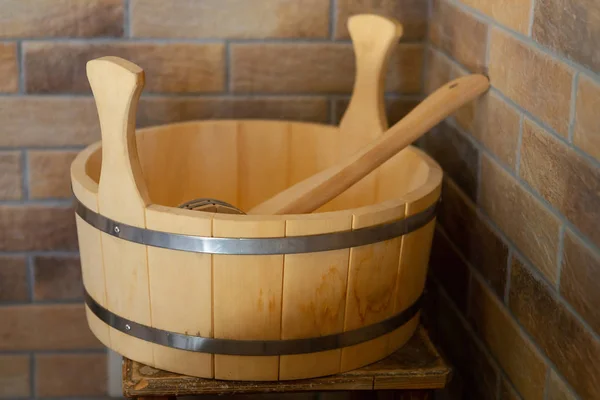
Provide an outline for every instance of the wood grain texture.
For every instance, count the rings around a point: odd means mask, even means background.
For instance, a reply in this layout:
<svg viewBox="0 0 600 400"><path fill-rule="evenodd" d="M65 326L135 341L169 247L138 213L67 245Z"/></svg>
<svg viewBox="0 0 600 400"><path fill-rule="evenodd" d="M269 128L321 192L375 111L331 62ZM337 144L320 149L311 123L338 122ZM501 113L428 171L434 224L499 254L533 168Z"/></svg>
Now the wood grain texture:
<svg viewBox="0 0 600 400"><path fill-rule="evenodd" d="M129 397L140 396L196 395L246 393L270 393L351 390L371 390L380 386L384 386L389 389L434 389L444 387L450 378L450 368L431 343L425 331L421 327L406 345L390 356L374 364L341 374L313 379L271 382L230 382L184 376L160 370L126 359L123 368L123 382L124 394Z"/></svg>
<svg viewBox="0 0 600 400"><path fill-rule="evenodd" d="M348 285L344 326L344 332L378 322L390 317L394 314L398 267L400 252L401 237L369 245L350 248L350 263L348 273ZM368 364L384 357L388 351L390 333L378 338L342 349L341 370L346 371ZM352 229L358 229L404 218L405 204L399 200L392 205L384 203L353 211Z"/></svg>
<svg viewBox="0 0 600 400"><path fill-rule="evenodd" d="M350 249L341 249L326 252L284 255L283 301L281 339L290 339L316 337L342 332L344 328L344 318ZM293 355L284 355L280 357L280 379L297 379L334 374L340 372L340 359L342 350L338 349L316 353ZM325 214L321 213L286 218L286 236L310 235L330 232L351 230L352 226L352 213Z"/></svg>
<svg viewBox="0 0 600 400"><path fill-rule="evenodd" d="M268 340L279 340L281 330L281 307L283 276L283 255L253 256L213 255L213 300L214 338L249 340L253 339ZM240 380L278 380L279 356L246 356L214 355L215 379ZM276 217L268 219L249 216L229 216L222 214L213 219L213 237L285 237L285 219Z"/></svg>
<svg viewBox="0 0 600 400"><path fill-rule="evenodd" d="M106 286L101 238L101 233L76 215L77 229L81 264L83 284L90 296L103 307L107 307L107 301ZM81 203L94 212L98 212L98 184L91 179L85 172L85 165L90 155L97 151L100 143L89 147L80 153L73 162L71 168L71 180L74 195ZM107 347L111 347L109 328L85 306L85 311L90 329L98 339Z"/></svg>
<svg viewBox="0 0 600 400"><path fill-rule="evenodd" d="M212 255L208 254L177 251L149 246L147 250L150 300L152 306L151 313L153 327L184 334L208 337L213 337L212 320ZM189 235L212 236L212 215L207 213L199 215L196 211L176 209L152 204L146 210L146 225L149 229ZM195 353L163 346L154 346L154 363L166 369L188 375L213 377L213 354Z"/></svg>
<svg viewBox="0 0 600 400"><path fill-rule="evenodd" d="M87 73L94 96L99 115L102 137L102 168L98 190L98 212L111 219L145 229L145 208L150 201L138 157L134 133L137 102L142 91L144 82L144 71L131 62L115 57L106 57L88 62ZM101 233L101 244L106 284L106 307L118 315L146 325L152 325L149 296L146 246L122 240L106 233ZM152 345L112 329L110 333L111 348L118 352L125 352L129 355L144 362L153 363Z"/></svg>

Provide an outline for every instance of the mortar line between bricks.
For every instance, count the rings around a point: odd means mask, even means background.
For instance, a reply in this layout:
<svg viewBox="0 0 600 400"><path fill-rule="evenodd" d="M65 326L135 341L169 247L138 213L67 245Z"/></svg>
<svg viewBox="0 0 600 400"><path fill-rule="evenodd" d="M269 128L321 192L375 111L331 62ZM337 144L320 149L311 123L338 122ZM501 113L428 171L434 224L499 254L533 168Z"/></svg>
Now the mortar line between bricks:
<svg viewBox="0 0 600 400"><path fill-rule="evenodd" d="M337 107L336 100L332 98L328 99L329 122L332 126L336 124L336 117Z"/></svg>
<svg viewBox="0 0 600 400"><path fill-rule="evenodd" d="M579 239L590 247L595 254L600 254L600 248L591 242L592 241L572 223L558 210L538 193L525 181L515 174L515 172L506 167L499 159L484 146L475 140L471 135L467 133L460 127L454 121L450 120L450 125L454 128L464 137L472 143L476 147L478 151L482 152L506 173L508 174L519 183L519 187L532 196L543 205L545 209L559 221L576 234Z"/></svg>
<svg viewBox="0 0 600 400"><path fill-rule="evenodd" d="M515 158L515 176L519 176L520 172L521 156L521 151L523 135L524 124L524 120L525 118L523 113L521 111L519 118L519 129L517 139L517 144Z"/></svg>
<svg viewBox="0 0 600 400"><path fill-rule="evenodd" d="M10 256L14 257L15 256L26 257L29 255L33 257L62 257L66 258L71 257L75 257L79 256L79 252L75 250L71 251L55 250L39 251L41 250L33 250L31 251L0 251L0 256L8 257Z"/></svg>
<svg viewBox="0 0 600 400"><path fill-rule="evenodd" d="M124 8L124 12L123 19L124 17L123 25L124 37L129 38L131 38L131 11L132 9L131 0L123 0L125 1Z"/></svg>
<svg viewBox="0 0 600 400"><path fill-rule="evenodd" d="M530 20L528 21L529 25L528 28L528 36L533 39L533 29L535 18L535 6L536 0L531 0L530 11Z"/></svg>
<svg viewBox="0 0 600 400"><path fill-rule="evenodd" d="M16 41L17 60L18 68L18 94L25 94L25 73L24 68L25 64L24 59L23 44L21 40Z"/></svg>
<svg viewBox="0 0 600 400"><path fill-rule="evenodd" d="M13 301L0 302L0 305L11 306L18 306L39 305L43 306L62 305L66 305L79 304L83 303L84 299L83 297L77 297L79 298L61 299L37 300L33 299L31 302Z"/></svg>
<svg viewBox="0 0 600 400"><path fill-rule="evenodd" d="M492 86L489 90L489 92L493 93L499 97L510 106L518 111L530 120L538 125L554 138L566 145L576 153L581 156L589 163L598 168L600 168L600 162L593 157L571 143L569 143L568 139L561 135L527 110L508 97L498 89ZM432 45L432 50L436 51L438 54L443 56L455 66L457 66L468 72L464 67L446 53Z"/></svg>
<svg viewBox="0 0 600 400"><path fill-rule="evenodd" d="M55 207L59 207L72 206L74 201L70 198L68 199L35 199L13 200L0 200L0 206L31 206L35 205L40 206Z"/></svg>
<svg viewBox="0 0 600 400"><path fill-rule="evenodd" d="M531 343L532 347L536 350L539 355L544 361L546 363L547 367L557 369L554 364L540 346L533 336L531 336L525 327L520 323L518 319L513 313L509 306L500 301L500 306L510 317L510 318L515 324L519 331L527 341ZM496 294L476 268L474 268L470 262L468 262L460 250L442 228L440 231L448 240L452 249L467 266L472 277L471 279L476 279L492 293ZM446 296L455 308L455 309L464 319L464 316L456 306L450 297ZM527 260L523 257L520 257L522 262ZM535 271L538 277L542 275ZM538 270L534 267L528 268ZM510 378L506 380L510 382ZM504 372L502 368L499 369Z"/></svg>
<svg viewBox="0 0 600 400"><path fill-rule="evenodd" d="M543 398L543 400L547 400L548 398L549 386L550 384L551 368L547 368L544 385Z"/></svg>
<svg viewBox="0 0 600 400"><path fill-rule="evenodd" d="M560 292L560 287L562 268L564 252L564 245L565 237L566 233L564 224L560 225L558 234L557 257L557 268L556 289L559 294Z"/></svg>
<svg viewBox="0 0 600 400"><path fill-rule="evenodd" d="M30 179L29 162L29 158L27 149L21 147L21 171L22 175L21 178L21 182L22 186L21 191L22 196L20 201L29 199L30 195Z"/></svg>
<svg viewBox="0 0 600 400"><path fill-rule="evenodd" d="M536 42L530 37L514 31L500 24L492 18L483 14L477 10L462 3L457 0L448 0L448 2L463 11L468 13L476 19L480 21L496 28L508 34L512 37L527 45L527 46L547 55L555 60L563 63L575 70L591 76L595 81L600 82L600 74L552 50Z"/></svg>
<svg viewBox="0 0 600 400"><path fill-rule="evenodd" d="M35 291L35 274L34 257L29 252L26 257L26 275L28 287L28 299L29 301L25 303L34 303Z"/></svg>
<svg viewBox="0 0 600 400"><path fill-rule="evenodd" d="M36 364L37 358L36 360L36 355L34 351L29 351L30 357L30 390L32 398L37 398L37 387Z"/></svg>
<svg viewBox="0 0 600 400"><path fill-rule="evenodd" d="M509 247L508 248L507 262L506 271L506 278L503 299L504 304L508 307L509 301L509 296L511 283L512 265L513 253L513 249Z"/></svg>
<svg viewBox="0 0 600 400"><path fill-rule="evenodd" d="M571 94L570 109L569 121L568 132L568 142L574 146L572 147L576 147L574 143L574 133L576 121L576 110L578 89L580 74L578 71L573 77Z"/></svg>
<svg viewBox="0 0 600 400"><path fill-rule="evenodd" d="M331 41L335 41L335 32L337 28L337 0L330 0L329 3L329 22L328 26L329 32L329 38Z"/></svg>
<svg viewBox="0 0 600 400"><path fill-rule="evenodd" d="M4 351L0 350L0 355L26 355L31 354L54 355L82 354L101 354L106 352L105 348L83 348L79 349L63 349L45 350L41 349L37 350L20 350Z"/></svg>
<svg viewBox="0 0 600 400"><path fill-rule="evenodd" d="M224 61L225 65L224 72L224 83L225 87L224 89L227 94L231 94L232 80L232 76L231 69L232 71L231 54L231 48L230 41L226 39L225 43L224 54Z"/></svg>

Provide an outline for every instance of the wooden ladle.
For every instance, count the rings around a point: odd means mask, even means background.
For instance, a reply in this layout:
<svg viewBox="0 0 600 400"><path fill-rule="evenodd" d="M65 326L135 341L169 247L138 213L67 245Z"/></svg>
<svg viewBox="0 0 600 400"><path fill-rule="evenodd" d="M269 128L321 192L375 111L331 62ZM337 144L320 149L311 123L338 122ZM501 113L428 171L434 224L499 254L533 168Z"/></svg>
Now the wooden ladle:
<svg viewBox="0 0 600 400"><path fill-rule="evenodd" d="M472 74L454 80L446 84L431 94L401 120L368 145L335 165L296 184L251 209L247 214L289 214L310 213L331 200L350 187L406 147L459 108L484 93L490 87L488 78L479 74Z"/></svg>

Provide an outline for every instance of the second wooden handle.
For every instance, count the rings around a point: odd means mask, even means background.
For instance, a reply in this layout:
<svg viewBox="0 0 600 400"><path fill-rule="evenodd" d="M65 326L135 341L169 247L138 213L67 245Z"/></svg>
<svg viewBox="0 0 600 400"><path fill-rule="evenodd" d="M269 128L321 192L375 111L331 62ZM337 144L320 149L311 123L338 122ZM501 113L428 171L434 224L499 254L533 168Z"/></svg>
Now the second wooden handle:
<svg viewBox="0 0 600 400"><path fill-rule="evenodd" d="M434 92L424 100L404 118L389 129L381 136L366 147L339 163L289 188L250 210L247 214L285 214L310 213L337 196L403 149L459 108L485 92L489 87L489 80L484 75L474 74L451 81Z"/></svg>

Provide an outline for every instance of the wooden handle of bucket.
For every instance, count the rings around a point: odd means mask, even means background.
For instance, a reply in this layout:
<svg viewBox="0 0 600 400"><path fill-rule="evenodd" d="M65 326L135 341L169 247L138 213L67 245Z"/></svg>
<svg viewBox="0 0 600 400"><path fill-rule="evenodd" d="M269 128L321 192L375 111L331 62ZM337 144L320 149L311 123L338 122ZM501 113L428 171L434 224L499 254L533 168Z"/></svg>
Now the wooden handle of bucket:
<svg viewBox="0 0 600 400"><path fill-rule="evenodd" d="M459 108L485 92L489 87L489 81L487 77L478 74L474 74L459 78L448 83L437 90L425 99L406 116L369 145L341 162L291 187L250 210L248 214L277 214L310 213L340 194L411 143Z"/></svg>
<svg viewBox="0 0 600 400"><path fill-rule="evenodd" d="M361 14L350 17L348 21L348 28L352 40L356 63L356 72L352 96L349 105L340 122L340 129L343 133L343 139L350 153L356 151L373 139L379 136L386 130L388 125L385 111L384 94L385 75L387 71L388 61L391 53L403 32L402 26L398 21L373 14Z"/></svg>
<svg viewBox="0 0 600 400"><path fill-rule="evenodd" d="M138 101L144 86L144 71L138 66L126 60L116 57L102 57L88 62L86 66L87 75L95 100L100 122L102 141L102 164L98 192L99 210L103 215L131 225L145 227L145 208L150 202L138 156L135 135L135 119Z"/></svg>

